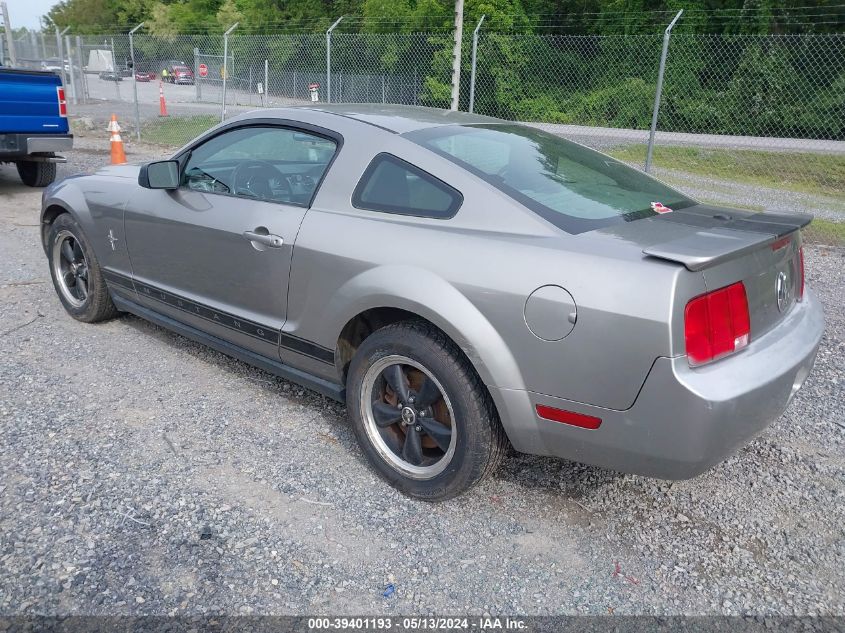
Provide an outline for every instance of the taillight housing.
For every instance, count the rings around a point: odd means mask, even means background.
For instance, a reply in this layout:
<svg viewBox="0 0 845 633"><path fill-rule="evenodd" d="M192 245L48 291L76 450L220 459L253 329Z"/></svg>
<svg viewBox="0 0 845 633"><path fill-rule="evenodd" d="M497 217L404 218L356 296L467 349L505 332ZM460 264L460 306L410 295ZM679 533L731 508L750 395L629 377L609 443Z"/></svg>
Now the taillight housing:
<svg viewBox="0 0 845 633"><path fill-rule="evenodd" d="M796 295L797 302L803 299L805 288L805 266L803 245L799 249L797 261L798 271L798 287Z"/></svg>
<svg viewBox="0 0 845 633"><path fill-rule="evenodd" d="M62 118L67 116L67 103L65 97L65 92L63 87L59 86L57 88L57 97L59 110L59 114Z"/></svg>
<svg viewBox="0 0 845 633"><path fill-rule="evenodd" d="M742 281L729 286L715 290L694 298L687 303L684 314L686 350L690 366L701 365L718 359L740 350L748 345L750 338L750 318L746 290Z"/></svg>

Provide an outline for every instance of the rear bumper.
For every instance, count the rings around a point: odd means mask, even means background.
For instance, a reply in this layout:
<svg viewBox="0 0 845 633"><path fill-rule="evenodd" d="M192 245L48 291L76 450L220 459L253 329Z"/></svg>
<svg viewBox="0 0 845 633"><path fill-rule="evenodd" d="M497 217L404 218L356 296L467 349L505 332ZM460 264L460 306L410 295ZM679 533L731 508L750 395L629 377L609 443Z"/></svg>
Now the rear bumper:
<svg viewBox="0 0 845 633"><path fill-rule="evenodd" d="M707 366L691 369L686 357L657 358L633 406L625 411L608 410L522 390L491 389L516 450L560 457L626 472L667 479L684 479L698 475L734 452L779 417L812 369L824 326L821 306L809 290L804 298L777 327L755 340L740 353ZM602 425L594 431L539 419L534 412L538 403L602 418Z"/></svg>
<svg viewBox="0 0 845 633"><path fill-rule="evenodd" d="M52 153L71 150L73 146L73 134L46 134L24 133L13 133L11 134L0 134L0 160L9 160L26 158L34 154Z"/></svg>

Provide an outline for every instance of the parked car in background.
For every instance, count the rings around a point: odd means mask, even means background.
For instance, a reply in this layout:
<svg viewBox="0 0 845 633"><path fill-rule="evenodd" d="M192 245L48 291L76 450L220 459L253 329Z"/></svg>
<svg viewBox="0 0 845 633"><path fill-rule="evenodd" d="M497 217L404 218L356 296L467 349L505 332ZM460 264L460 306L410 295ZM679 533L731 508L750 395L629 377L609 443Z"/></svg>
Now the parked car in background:
<svg viewBox="0 0 845 633"><path fill-rule="evenodd" d="M195 80L193 71L189 67L182 65L178 65L168 68L167 82L174 84L193 85Z"/></svg>
<svg viewBox="0 0 845 633"><path fill-rule="evenodd" d="M185 146L168 161L106 167L93 175L71 178L46 190L42 204L42 239L56 291L69 315L89 323L129 312L344 402L355 433L373 469L403 493L438 501L458 494L494 471L510 443L519 451L564 458L659 478L695 477L738 449L780 415L811 371L824 328L821 305L805 285L801 230L811 216L758 213L705 205L610 157L541 130L483 116L425 108L356 104L263 110L233 117Z"/></svg>
<svg viewBox="0 0 845 633"><path fill-rule="evenodd" d="M69 132L66 100L60 77L54 71L47 71L0 68L0 162L15 163L21 179L26 185L41 187L48 185L55 179L56 163L66 161L55 153L72 149L73 137Z"/></svg>
<svg viewBox="0 0 845 633"><path fill-rule="evenodd" d="M123 80L120 71L103 71L98 74L100 80L119 82Z"/></svg>
<svg viewBox="0 0 845 633"><path fill-rule="evenodd" d="M157 79L157 75L155 72L141 71L135 71L135 80L139 82L148 82L153 81Z"/></svg>
<svg viewBox="0 0 845 633"><path fill-rule="evenodd" d="M62 69L62 65L61 60L54 58L43 60L40 63L40 68L41 70L59 73Z"/></svg>

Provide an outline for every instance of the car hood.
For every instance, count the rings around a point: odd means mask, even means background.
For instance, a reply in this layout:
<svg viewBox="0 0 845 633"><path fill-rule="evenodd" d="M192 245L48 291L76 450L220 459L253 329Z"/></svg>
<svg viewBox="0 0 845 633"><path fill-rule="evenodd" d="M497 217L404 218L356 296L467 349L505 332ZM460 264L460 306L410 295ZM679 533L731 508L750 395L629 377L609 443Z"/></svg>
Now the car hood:
<svg viewBox="0 0 845 633"><path fill-rule="evenodd" d="M132 164L106 165L100 168L93 174L97 176L105 176L125 178L137 180L142 163L133 163Z"/></svg>
<svg viewBox="0 0 845 633"><path fill-rule="evenodd" d="M813 218L809 215L788 215L752 212L736 209L697 204L683 209L606 227L577 236L578 240L598 246L603 245L623 250L637 257L645 255L682 264L690 270L697 271L739 256L806 226Z"/></svg>

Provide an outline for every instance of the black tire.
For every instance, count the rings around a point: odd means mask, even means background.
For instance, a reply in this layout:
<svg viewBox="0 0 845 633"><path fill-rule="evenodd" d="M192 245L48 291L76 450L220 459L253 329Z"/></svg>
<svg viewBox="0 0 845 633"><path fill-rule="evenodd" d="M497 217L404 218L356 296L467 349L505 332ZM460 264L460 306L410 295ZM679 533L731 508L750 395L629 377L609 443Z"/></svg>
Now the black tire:
<svg viewBox="0 0 845 633"><path fill-rule="evenodd" d="M427 501L442 501L459 495L495 471L504 456L508 442L489 393L472 366L454 343L439 329L421 321L406 321L384 327L366 338L356 352L350 365L347 382L347 407L356 436L370 464L390 484L405 494ZM437 406L451 406L451 432L455 437L451 455L441 472L427 478L411 477L390 461L391 457L385 453L386 443L379 447L373 433L394 433L399 444L413 430L400 421L386 428L373 421L368 424L367 401L384 404L378 388L370 385L372 373L393 357L404 357L420 365L435 379L443 397ZM421 370L402 364L404 368L428 381L427 375ZM416 393L412 387L410 401L414 403L414 393L422 400L422 389ZM433 440L429 440L429 452L439 452ZM435 417L434 408L428 407L428 418ZM398 402L387 405L402 408ZM399 456L397 451L393 451L393 458ZM444 451L444 459L450 455Z"/></svg>
<svg viewBox="0 0 845 633"><path fill-rule="evenodd" d="M47 162L25 161L21 161L16 163L17 170L21 179L24 184L33 187L44 187L50 184L55 180L56 174L56 164Z"/></svg>
<svg viewBox="0 0 845 633"><path fill-rule="evenodd" d="M64 213L55 219L48 231L46 248L50 272L56 292L65 309L74 318L85 323L93 323L113 318L119 314L112 301L97 258L81 228L70 214ZM85 264L85 298L69 297L70 289L58 277L56 258L61 258L61 242L68 240L69 235L85 258L80 260Z"/></svg>

